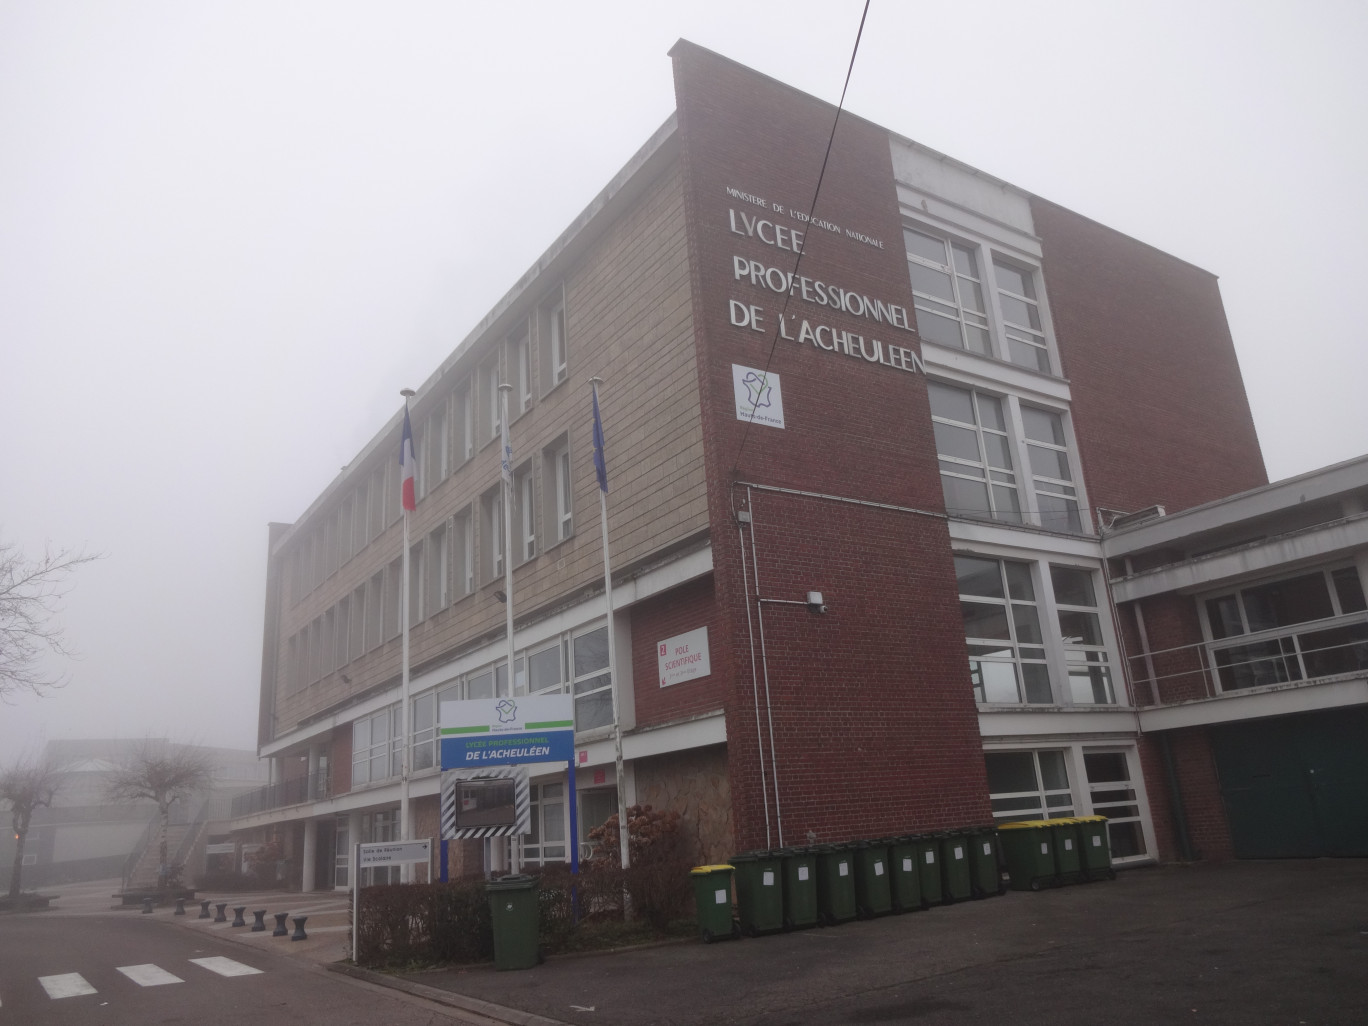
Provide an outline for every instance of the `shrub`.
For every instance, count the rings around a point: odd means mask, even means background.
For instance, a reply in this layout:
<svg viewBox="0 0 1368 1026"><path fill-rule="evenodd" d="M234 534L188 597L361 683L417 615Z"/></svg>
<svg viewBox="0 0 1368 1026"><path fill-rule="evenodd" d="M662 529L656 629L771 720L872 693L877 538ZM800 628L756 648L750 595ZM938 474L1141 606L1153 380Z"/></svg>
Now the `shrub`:
<svg viewBox="0 0 1368 1026"><path fill-rule="evenodd" d="M634 910L658 929L665 929L670 921L688 914L692 898L689 873L692 861L678 812L662 812L649 805L635 805L628 809L629 866L624 872L620 863L618 816L614 816L588 834L595 847L585 875L590 880L591 912L621 905L621 893L624 886L631 899Z"/></svg>

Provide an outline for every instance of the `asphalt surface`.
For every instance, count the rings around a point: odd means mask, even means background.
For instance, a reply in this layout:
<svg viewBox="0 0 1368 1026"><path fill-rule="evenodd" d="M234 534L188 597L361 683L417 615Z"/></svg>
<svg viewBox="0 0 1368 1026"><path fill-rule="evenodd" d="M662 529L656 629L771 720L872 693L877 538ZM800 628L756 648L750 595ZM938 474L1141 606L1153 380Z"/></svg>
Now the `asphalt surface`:
<svg viewBox="0 0 1368 1026"><path fill-rule="evenodd" d="M1131 1024L1203 1023L1308 1026L1368 1023L1368 861L1364 860L1314 860L1139 869L1121 873L1117 880L1033 893L1022 892L909 914L737 941L675 944L596 955L554 958L531 970L498 972L489 967L410 974L391 981L421 993L445 992L474 1009L505 1008L508 1022L531 1016L568 1023L660 1026L912 1023Z"/></svg>

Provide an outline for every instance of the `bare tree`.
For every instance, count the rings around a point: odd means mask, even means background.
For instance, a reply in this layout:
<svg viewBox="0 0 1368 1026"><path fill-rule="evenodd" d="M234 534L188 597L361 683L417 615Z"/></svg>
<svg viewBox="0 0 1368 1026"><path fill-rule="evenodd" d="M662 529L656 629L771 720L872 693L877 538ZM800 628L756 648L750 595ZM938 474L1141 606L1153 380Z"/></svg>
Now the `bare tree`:
<svg viewBox="0 0 1368 1026"><path fill-rule="evenodd" d="M16 848L8 893L11 899L19 898L24 848L32 816L37 809L50 806L61 779L60 772L43 759L23 760L0 772L0 800L9 806L16 843Z"/></svg>
<svg viewBox="0 0 1368 1026"><path fill-rule="evenodd" d="M168 839L170 806L176 801L185 799L205 789L211 781L213 767L204 753L196 749L180 746L168 746L163 751L148 745L125 764L110 772L106 784L106 795L112 801L124 803L148 800L157 803L160 819L158 888L165 890L168 878Z"/></svg>
<svg viewBox="0 0 1368 1026"><path fill-rule="evenodd" d="M62 628L55 620L62 598L71 588L71 576L78 567L99 557L69 550L46 548L40 557L32 558L24 554L16 544L0 542L0 701L18 692L41 693L64 683L63 675L45 670L39 663L46 652L62 655L70 654L65 645Z"/></svg>

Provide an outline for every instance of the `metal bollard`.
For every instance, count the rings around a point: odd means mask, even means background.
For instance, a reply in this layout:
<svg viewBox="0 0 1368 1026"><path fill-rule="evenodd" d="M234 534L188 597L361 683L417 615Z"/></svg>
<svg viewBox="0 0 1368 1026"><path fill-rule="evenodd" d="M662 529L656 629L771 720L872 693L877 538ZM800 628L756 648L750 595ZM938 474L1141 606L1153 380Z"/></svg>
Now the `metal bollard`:
<svg viewBox="0 0 1368 1026"><path fill-rule="evenodd" d="M176 899L176 907L173 915L182 916L186 915L185 904L185 898L181 897Z"/></svg>
<svg viewBox="0 0 1368 1026"><path fill-rule="evenodd" d="M228 903L216 903L216 915L213 920L214 923L228 922L225 912Z"/></svg>
<svg viewBox="0 0 1368 1026"><path fill-rule="evenodd" d="M309 939L305 931L304 926L307 916L292 917L295 925L294 933L290 936L292 941L301 941Z"/></svg>
<svg viewBox="0 0 1368 1026"><path fill-rule="evenodd" d="M232 927L240 927L246 925L244 917L246 906L239 906L234 908L235 916L231 924Z"/></svg>
<svg viewBox="0 0 1368 1026"><path fill-rule="evenodd" d="M212 918L209 910L212 900L206 899L201 901L201 910L197 918L201 919Z"/></svg>
<svg viewBox="0 0 1368 1026"><path fill-rule="evenodd" d="M264 921L266 910L255 910L253 913L255 920L250 929L250 932L262 932L266 929Z"/></svg>
<svg viewBox="0 0 1368 1026"><path fill-rule="evenodd" d="M145 897L143 900L142 914L151 914L153 911L153 899L149 897Z"/></svg>
<svg viewBox="0 0 1368 1026"><path fill-rule="evenodd" d="M288 912L275 913L276 926L272 936L274 937L285 936L290 932L285 924L289 914Z"/></svg>

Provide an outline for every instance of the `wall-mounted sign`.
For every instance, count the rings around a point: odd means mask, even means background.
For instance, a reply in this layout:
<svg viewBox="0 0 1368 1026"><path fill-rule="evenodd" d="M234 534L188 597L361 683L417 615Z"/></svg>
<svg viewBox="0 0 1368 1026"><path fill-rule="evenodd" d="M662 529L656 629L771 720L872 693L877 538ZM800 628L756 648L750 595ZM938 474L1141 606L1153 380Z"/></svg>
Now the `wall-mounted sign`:
<svg viewBox="0 0 1368 1026"><path fill-rule="evenodd" d="M530 792L526 767L498 766L477 770L453 770L442 773L440 802L441 834L443 839L477 838L527 834L530 828Z"/></svg>
<svg viewBox="0 0 1368 1026"><path fill-rule="evenodd" d="M574 750L574 700L570 694L554 694L443 702L440 707L441 769L518 764L572 760Z"/></svg>
<svg viewBox="0 0 1368 1026"><path fill-rule="evenodd" d="M784 417L779 375L761 370L732 364L737 419L784 429Z"/></svg>
<svg viewBox="0 0 1368 1026"><path fill-rule="evenodd" d="M360 868L409 864L431 864L431 839L424 839L419 841L362 843L357 846L358 864Z"/></svg>
<svg viewBox="0 0 1368 1026"><path fill-rule="evenodd" d="M657 644L658 658L658 679L662 688L685 681L707 676L711 673L707 629L703 627L662 641Z"/></svg>

